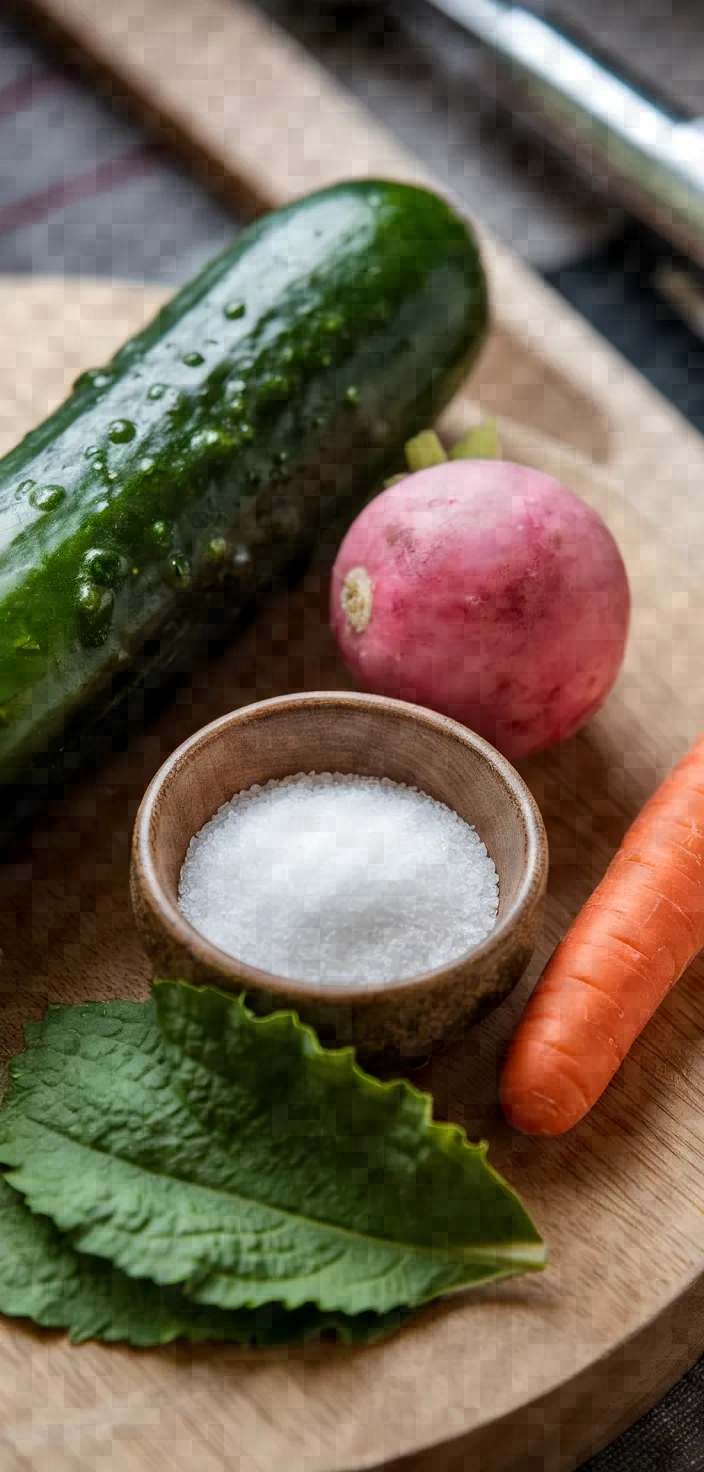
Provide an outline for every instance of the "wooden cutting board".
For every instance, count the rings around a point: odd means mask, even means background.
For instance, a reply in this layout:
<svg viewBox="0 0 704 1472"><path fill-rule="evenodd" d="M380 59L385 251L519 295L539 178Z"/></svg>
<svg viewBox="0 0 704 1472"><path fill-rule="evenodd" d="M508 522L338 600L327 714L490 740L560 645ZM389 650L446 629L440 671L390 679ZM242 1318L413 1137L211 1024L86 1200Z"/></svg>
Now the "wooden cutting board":
<svg viewBox="0 0 704 1472"><path fill-rule="evenodd" d="M509 421L503 427L504 453L555 472L605 514L625 553L636 607L627 665L607 707L585 732L552 754L522 764L547 822L552 866L548 911L536 963L515 996L483 1026L415 1076L435 1094L437 1112L490 1139L493 1160L524 1195L550 1245L546 1274L431 1308L389 1343L370 1348L273 1352L182 1346L147 1353L96 1345L70 1347L62 1336L0 1321L0 1467L41 1472L159 1472L181 1467L189 1472L346 1472L400 1462L407 1472L566 1472L648 1405L704 1348L704 1163L701 1146L704 1073L702 966L693 968L647 1030L593 1117L562 1141L538 1143L509 1134L495 1105L497 1064L537 969L602 872L628 821L704 722L704 600L654 526L640 517L621 487L571 451ZM318 565L289 599L267 606L236 647L199 670L156 725L135 733L129 748L71 790L34 828L0 872L0 1023L4 1053L19 1046L22 1021L40 1016L47 1002L145 996L149 979L128 906L127 865L131 825L142 790L168 751L202 723L257 696L348 683L326 628L327 569ZM159 291L73 281L0 282L0 451L52 405L78 371L100 361L164 299ZM476 411L460 401L447 418L457 435Z"/></svg>
<svg viewBox="0 0 704 1472"><path fill-rule="evenodd" d="M539 967L596 881L637 808L704 724L704 509L704 445L698 435L553 294L484 232L496 327L470 389L485 409L504 414L504 452L557 473L605 514L625 554L636 603L627 664L607 708L578 738L522 767L546 818L551 851L550 894L540 952L518 992L485 1024L416 1077L435 1094L437 1112L490 1139L494 1161L523 1193L548 1239L551 1262L545 1275L430 1309L391 1342L362 1350L264 1352L182 1347L147 1353L97 1346L69 1347L61 1336L0 1323L0 1467L41 1472L172 1472L348 1472L389 1465L403 1472L568 1472L643 1411L704 1349L703 966L694 966L651 1024L593 1116L563 1141L540 1144L509 1135L496 1106L497 1063ZM47 1001L145 995L149 979L127 906L127 860L131 825L144 785L173 746L207 720L258 695L347 683L325 625L326 570L318 566L287 602L269 606L230 654L200 670L156 725L135 734L128 750L71 791L0 871L0 1039L6 1052L19 1044L22 1020L40 1015ZM31 0L32 8L240 204L273 205L344 175L423 176L421 168L296 46L241 0ZM160 292L98 283L0 281L0 450L43 415L81 368L101 362L163 299ZM457 434L477 410L465 399L449 415Z"/></svg>

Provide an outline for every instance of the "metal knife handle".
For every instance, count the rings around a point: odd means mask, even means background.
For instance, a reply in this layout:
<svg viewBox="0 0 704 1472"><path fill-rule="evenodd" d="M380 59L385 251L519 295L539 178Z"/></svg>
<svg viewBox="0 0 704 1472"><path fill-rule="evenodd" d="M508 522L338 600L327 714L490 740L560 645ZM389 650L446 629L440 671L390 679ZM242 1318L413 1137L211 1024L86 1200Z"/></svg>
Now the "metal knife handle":
<svg viewBox="0 0 704 1472"><path fill-rule="evenodd" d="M596 188L608 188L620 202L704 266L704 126L701 121L679 119L544 18L520 7L495 0L430 0L433 5L480 39L520 87L541 130L587 172Z"/></svg>

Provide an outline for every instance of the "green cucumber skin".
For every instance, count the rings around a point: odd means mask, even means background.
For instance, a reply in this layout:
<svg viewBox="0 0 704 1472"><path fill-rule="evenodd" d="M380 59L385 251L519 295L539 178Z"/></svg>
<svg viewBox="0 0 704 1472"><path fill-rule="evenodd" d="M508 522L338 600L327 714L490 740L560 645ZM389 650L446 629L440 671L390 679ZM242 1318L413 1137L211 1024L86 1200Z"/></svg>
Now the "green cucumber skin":
<svg viewBox="0 0 704 1472"><path fill-rule="evenodd" d="M82 377L64 404L0 461L0 783L40 779L77 732L85 733L147 669L176 671L195 634L207 635L208 609L215 601L232 613L314 539L322 521L370 491L397 462L406 438L432 421L468 371L482 344L489 321L486 283L474 235L446 203L425 190L398 183L367 181L336 186L268 215L245 231L102 369Z"/></svg>

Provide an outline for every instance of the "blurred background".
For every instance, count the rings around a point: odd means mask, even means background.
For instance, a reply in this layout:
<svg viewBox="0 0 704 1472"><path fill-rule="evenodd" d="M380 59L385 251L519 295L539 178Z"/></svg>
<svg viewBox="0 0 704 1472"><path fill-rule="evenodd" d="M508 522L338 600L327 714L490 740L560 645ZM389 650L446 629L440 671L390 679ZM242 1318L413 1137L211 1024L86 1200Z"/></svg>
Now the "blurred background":
<svg viewBox="0 0 704 1472"><path fill-rule="evenodd" d="M392 0L388 3L332 5L324 0L258 0L261 7L432 168L435 176L559 291L700 429L704 429L704 302L698 279L675 250L600 195L526 127L520 109L496 95L496 70L476 42L422 0ZM0 271L109 275L119 279L180 283L229 240L241 221L123 112L108 92L100 94L40 41L25 13L0 9ZM694 115L704 115L704 6L694 0L558 0L549 13L577 31L580 40L603 51L616 68L635 73L646 89Z"/></svg>

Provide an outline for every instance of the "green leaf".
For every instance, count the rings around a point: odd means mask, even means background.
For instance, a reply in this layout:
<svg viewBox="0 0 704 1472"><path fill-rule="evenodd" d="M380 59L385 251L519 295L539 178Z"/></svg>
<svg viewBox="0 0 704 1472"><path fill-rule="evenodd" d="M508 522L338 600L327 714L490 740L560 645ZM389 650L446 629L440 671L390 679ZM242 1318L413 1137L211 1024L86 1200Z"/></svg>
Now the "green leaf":
<svg viewBox="0 0 704 1472"><path fill-rule="evenodd" d="M292 1013L255 1018L240 999L174 982L160 982L151 1004L109 1003L50 1009L42 1023L27 1027L27 1049L12 1062L13 1093L0 1114L0 1160L13 1167L10 1182L25 1194L30 1206L72 1233L79 1250L108 1258L130 1275L184 1285L189 1296L227 1309L279 1301L290 1309L307 1303L351 1314L413 1306L440 1294L542 1266L546 1256L538 1233L518 1198L486 1162L486 1147L470 1145L459 1127L431 1123L432 1100L402 1079L382 1084L357 1067L352 1050L326 1051Z"/></svg>
<svg viewBox="0 0 704 1472"><path fill-rule="evenodd" d="M497 428L495 420L491 419L471 429L451 448L449 459L456 460L477 458L484 459L500 458L501 451Z"/></svg>
<svg viewBox="0 0 704 1472"><path fill-rule="evenodd" d="M148 1281L128 1277L108 1261L79 1253L48 1218L33 1214L20 1195L0 1175L0 1313L31 1318L43 1327L67 1329L73 1343L93 1339L124 1341L141 1348L162 1345L182 1337L192 1341L215 1340L251 1345L273 1345L319 1339L322 1334L333 1333L345 1343L369 1342L400 1326L400 1315L363 1315L353 1318L321 1313L310 1304L292 1313L276 1305L230 1311L194 1304L177 1288L162 1288Z"/></svg>
<svg viewBox="0 0 704 1472"><path fill-rule="evenodd" d="M448 458L437 434L432 430L426 430L421 432L408 441L405 446L405 452L408 469L412 473L446 462Z"/></svg>

